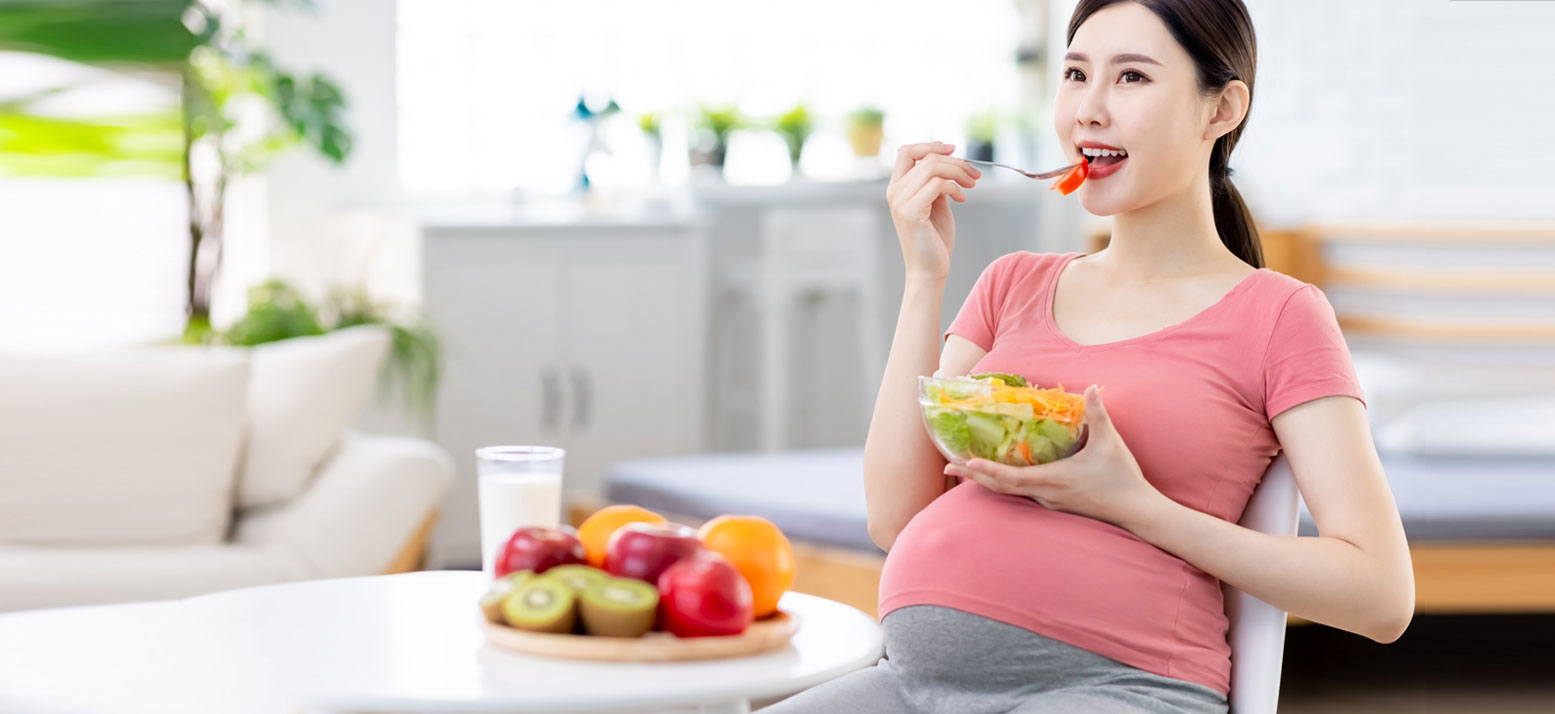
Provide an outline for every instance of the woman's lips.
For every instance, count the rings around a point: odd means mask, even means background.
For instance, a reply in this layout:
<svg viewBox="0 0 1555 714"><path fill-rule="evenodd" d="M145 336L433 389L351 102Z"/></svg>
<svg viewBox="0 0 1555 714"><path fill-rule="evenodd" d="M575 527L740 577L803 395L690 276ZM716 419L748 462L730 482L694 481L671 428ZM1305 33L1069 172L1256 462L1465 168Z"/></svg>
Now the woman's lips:
<svg viewBox="0 0 1555 714"><path fill-rule="evenodd" d="M1119 160L1105 165L1098 165L1094 160L1090 164L1087 177L1087 181L1097 180L1106 178L1116 173L1125 165L1129 157L1125 156Z"/></svg>

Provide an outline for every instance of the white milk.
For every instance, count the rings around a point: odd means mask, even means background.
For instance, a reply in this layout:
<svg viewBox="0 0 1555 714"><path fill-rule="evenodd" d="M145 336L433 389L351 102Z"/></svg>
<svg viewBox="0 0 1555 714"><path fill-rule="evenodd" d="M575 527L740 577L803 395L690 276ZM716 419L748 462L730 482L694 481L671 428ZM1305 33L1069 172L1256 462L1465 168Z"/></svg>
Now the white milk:
<svg viewBox="0 0 1555 714"><path fill-rule="evenodd" d="M516 530L528 526L559 527L562 493L562 478L560 473L532 472L485 474L478 476L478 495L483 569L488 576L494 575L494 562L498 552Z"/></svg>

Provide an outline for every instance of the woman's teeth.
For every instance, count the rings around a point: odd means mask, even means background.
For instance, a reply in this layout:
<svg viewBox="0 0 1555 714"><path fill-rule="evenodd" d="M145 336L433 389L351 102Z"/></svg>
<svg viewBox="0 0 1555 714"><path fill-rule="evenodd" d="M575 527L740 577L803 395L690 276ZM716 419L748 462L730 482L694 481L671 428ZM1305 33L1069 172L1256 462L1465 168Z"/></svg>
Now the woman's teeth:
<svg viewBox="0 0 1555 714"><path fill-rule="evenodd" d="M1081 153L1085 156L1091 158L1107 157L1111 156L1126 157L1128 152L1121 150L1111 150L1092 148L1081 148Z"/></svg>

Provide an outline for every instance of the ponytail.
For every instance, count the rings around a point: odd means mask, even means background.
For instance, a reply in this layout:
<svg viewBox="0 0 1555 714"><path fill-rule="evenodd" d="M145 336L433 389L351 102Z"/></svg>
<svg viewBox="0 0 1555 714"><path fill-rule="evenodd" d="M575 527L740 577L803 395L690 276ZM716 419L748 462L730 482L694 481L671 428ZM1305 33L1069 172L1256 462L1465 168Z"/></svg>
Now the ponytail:
<svg viewBox="0 0 1555 714"><path fill-rule="evenodd" d="M1256 224L1243 198L1230 180L1231 170L1227 164L1232 142L1227 141L1228 137L1221 137L1216 142L1211 158L1209 174L1214 222L1221 241L1236 256L1256 269L1266 267ZM1234 143L1235 135L1229 137ZM1240 128L1234 134L1240 134Z"/></svg>

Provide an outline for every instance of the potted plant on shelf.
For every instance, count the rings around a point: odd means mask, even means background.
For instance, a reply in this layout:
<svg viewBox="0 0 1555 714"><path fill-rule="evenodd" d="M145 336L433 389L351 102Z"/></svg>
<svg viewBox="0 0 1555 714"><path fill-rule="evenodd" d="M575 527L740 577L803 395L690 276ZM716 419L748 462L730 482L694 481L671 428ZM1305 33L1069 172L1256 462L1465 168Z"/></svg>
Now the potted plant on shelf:
<svg viewBox="0 0 1555 714"><path fill-rule="evenodd" d="M700 108L695 127L696 134L691 148L691 164L696 165L709 165L721 170L727 153L729 134L741 126L742 121L737 108L732 105L716 108L704 105Z"/></svg>
<svg viewBox="0 0 1555 714"><path fill-rule="evenodd" d="M1001 121L996 113L991 111L969 117L966 124L967 141L967 154L969 158L984 161L993 161L997 136Z"/></svg>
<svg viewBox="0 0 1555 714"><path fill-rule="evenodd" d="M879 155L883 138L883 124L884 112L874 107L863 107L849 114L848 137L854 155L858 157L875 157Z"/></svg>
<svg viewBox="0 0 1555 714"><path fill-rule="evenodd" d="M656 176L661 165L662 149L662 131L660 114L655 112L648 112L638 116L638 124L648 144L649 160L650 171Z"/></svg>
<svg viewBox="0 0 1555 714"><path fill-rule="evenodd" d="M792 165L797 168L805 142L813 130L814 124L805 106L801 104L779 117L775 123L776 130L782 135L787 145L790 160Z"/></svg>

